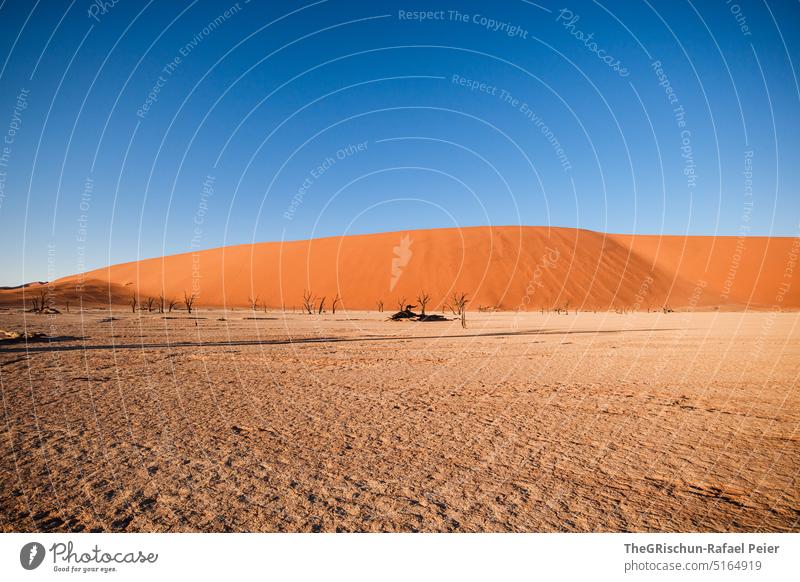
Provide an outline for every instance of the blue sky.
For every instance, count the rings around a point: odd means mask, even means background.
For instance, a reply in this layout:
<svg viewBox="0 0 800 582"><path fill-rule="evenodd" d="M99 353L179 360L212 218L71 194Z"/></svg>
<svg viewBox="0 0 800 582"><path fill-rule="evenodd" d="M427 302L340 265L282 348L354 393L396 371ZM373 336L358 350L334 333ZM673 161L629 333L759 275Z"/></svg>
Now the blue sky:
<svg viewBox="0 0 800 582"><path fill-rule="evenodd" d="M482 225L556 225L623 233L797 236L800 229L798 185L800 94L795 66L800 63L800 5L796 2L465 2L171 2L5 1L0 7L0 245L0 285L48 279L112 263L231 244L408 229Z"/></svg>

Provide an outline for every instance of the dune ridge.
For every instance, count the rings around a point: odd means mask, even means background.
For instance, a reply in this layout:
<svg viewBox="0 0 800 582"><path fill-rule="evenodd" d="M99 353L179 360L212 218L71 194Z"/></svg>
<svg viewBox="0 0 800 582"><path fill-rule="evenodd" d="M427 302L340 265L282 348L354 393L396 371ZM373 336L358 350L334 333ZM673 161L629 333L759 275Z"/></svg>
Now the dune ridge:
<svg viewBox="0 0 800 582"><path fill-rule="evenodd" d="M800 239L776 237L722 237L607 234L574 228L505 226L420 230L233 246L119 264L60 279L49 284L57 301L80 301L90 305L127 303L134 291L143 297L160 295L182 300L184 292L197 294L197 306L247 306L256 295L261 306L300 310L304 290L310 290L318 300L326 296L327 306L338 293L341 309L374 309L381 299L387 310L394 310L402 299L415 305L417 295L423 290L431 295L429 310L438 312L454 291L466 292L470 299L469 309L490 308L513 311L564 308L584 310L620 309L642 311L668 306L674 309L800 309L800 287L795 280ZM23 294L30 298L42 284L0 291L0 304L21 305Z"/></svg>

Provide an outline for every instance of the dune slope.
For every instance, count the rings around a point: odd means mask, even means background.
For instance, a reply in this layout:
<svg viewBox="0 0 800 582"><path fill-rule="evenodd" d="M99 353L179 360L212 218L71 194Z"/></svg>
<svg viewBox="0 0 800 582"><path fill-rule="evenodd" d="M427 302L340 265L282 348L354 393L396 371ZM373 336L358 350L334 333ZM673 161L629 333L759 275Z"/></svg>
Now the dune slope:
<svg viewBox="0 0 800 582"><path fill-rule="evenodd" d="M243 306L258 295L260 305L301 309L304 290L310 290L318 300L324 296L328 307L336 294L341 298L339 308L374 309L381 299L389 311L401 302L416 304L421 290L431 294L429 310L440 310L454 291L465 292L470 299L469 309L492 307L505 310L566 308L652 310L668 304L671 308L790 309L800 308L800 286L795 281L794 264L799 250L798 239L755 237L699 237L611 235L578 229L535 227L475 227L401 232L234 246L121 264L61 279L51 285L57 298L94 304L125 303L134 291L143 297L161 294L181 300L185 293L196 293L198 306ZM19 305L23 294L30 298L36 293L37 285L0 292L0 303Z"/></svg>

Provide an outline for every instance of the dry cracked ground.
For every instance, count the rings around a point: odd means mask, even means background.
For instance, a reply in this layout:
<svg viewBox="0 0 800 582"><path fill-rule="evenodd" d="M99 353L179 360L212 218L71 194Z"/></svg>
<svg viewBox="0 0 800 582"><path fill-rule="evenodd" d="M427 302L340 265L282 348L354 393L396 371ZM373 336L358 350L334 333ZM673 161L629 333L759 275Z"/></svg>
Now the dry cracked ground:
<svg viewBox="0 0 800 582"><path fill-rule="evenodd" d="M791 313L469 314L467 330L457 322L389 322L378 312L323 315L208 311L163 315L100 311L40 316L0 311L0 330L45 334L48 338L0 342L2 409L0 472L0 530L7 531L796 531L800 530L800 394L800 315Z"/></svg>

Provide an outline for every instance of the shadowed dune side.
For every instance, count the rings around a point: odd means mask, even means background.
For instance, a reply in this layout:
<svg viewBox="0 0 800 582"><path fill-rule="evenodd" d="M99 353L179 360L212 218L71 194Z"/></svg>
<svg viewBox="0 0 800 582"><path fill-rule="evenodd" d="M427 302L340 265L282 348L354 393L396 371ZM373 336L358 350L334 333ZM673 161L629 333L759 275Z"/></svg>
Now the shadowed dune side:
<svg viewBox="0 0 800 582"><path fill-rule="evenodd" d="M107 279L96 278L82 279L78 276L70 276L50 283L37 282L6 289L0 290L0 306L22 308L24 299L25 307L30 308L34 298L38 298L41 291L48 290L54 299L56 308L63 310L68 302L72 308L78 308L81 304L94 307L110 305L119 305L127 302L131 295L132 287L116 283Z"/></svg>
<svg viewBox="0 0 800 582"><path fill-rule="evenodd" d="M51 285L57 300L77 300L81 295L85 304L126 303L135 289L142 297L161 294L180 300L185 292L198 294L198 306L248 306L248 298L258 296L260 305L300 309L306 288L329 303L338 293L345 309L374 309L380 299L390 311L401 298L412 304L422 289L431 294L430 311L439 310L453 291L465 291L471 300L468 308L491 307L507 310L569 307L573 309L657 309L666 304L673 308L772 308L779 296L781 308L800 308L800 293L785 272L792 252L797 253L797 239L781 238L691 237L609 235L580 229L536 227L474 227L371 234L288 242L240 245L121 264L58 280ZM22 294L33 296L39 285L0 292L0 303L21 305Z"/></svg>
<svg viewBox="0 0 800 582"><path fill-rule="evenodd" d="M667 272L674 272L698 286L703 285L703 304L726 306L732 303L757 307L797 309L800 305L800 277L797 273L800 256L800 239L779 237L718 237L702 236L610 235L614 240L627 247L631 248L632 252Z"/></svg>

